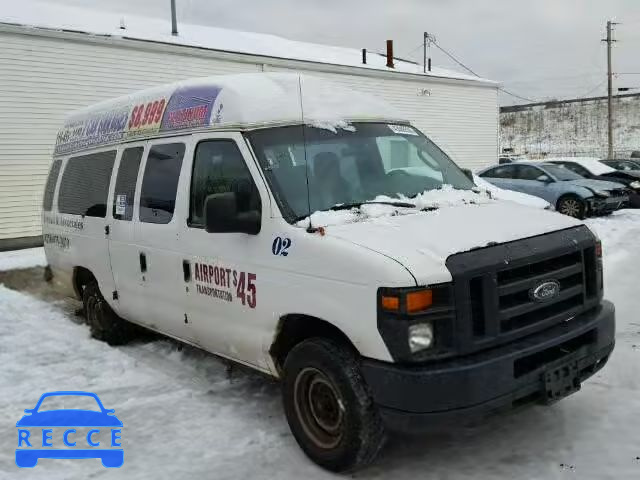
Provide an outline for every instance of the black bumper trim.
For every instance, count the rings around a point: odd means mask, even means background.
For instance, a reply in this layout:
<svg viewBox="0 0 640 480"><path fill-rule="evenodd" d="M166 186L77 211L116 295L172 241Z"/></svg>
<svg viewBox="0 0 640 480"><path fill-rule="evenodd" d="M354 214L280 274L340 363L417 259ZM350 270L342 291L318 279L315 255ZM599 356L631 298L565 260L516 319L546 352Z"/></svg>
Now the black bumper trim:
<svg viewBox="0 0 640 480"><path fill-rule="evenodd" d="M544 371L547 364L543 361L519 376L515 376L515 363L543 357L545 352L556 352L561 345L585 339L585 345L577 344L575 351L568 353L578 362L581 382L604 366L613 348L615 340L615 311L611 302L603 301L601 305L560 325L500 347L459 358L416 366L399 365L367 359L363 360L362 371L389 429L409 432L422 430L454 420L459 422L462 417L470 419L486 416L495 412L541 401L544 393ZM558 361L557 355L549 363Z"/></svg>

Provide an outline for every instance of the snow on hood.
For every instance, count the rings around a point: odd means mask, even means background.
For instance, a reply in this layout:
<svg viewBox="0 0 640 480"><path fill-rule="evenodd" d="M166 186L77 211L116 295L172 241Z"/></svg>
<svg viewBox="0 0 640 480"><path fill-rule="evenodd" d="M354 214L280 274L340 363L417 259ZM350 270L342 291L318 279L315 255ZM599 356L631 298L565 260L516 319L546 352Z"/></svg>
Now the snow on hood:
<svg viewBox="0 0 640 480"><path fill-rule="evenodd" d="M575 185L587 188L593 191L593 192L603 190L610 190L624 188L624 185L617 183L613 181L597 180L587 179L580 179L576 180L569 180L564 183L569 183Z"/></svg>
<svg viewBox="0 0 640 480"><path fill-rule="evenodd" d="M323 227L361 222L373 220L380 220L389 217L425 213L432 210L459 205L478 205L491 202L490 198L485 194L469 190L454 189L451 185L444 185L439 189L426 191L412 198L401 195L397 197L390 197L382 195L376 197L368 204L346 210L328 211L316 211L311 216L311 223L313 227ZM382 204L373 202L408 203L414 206L408 207ZM297 226L305 228L309 226L309 217L297 222Z"/></svg>
<svg viewBox="0 0 640 480"><path fill-rule="evenodd" d="M399 261L413 274L419 284L430 284L451 281L451 277L445 265L446 259L453 254L487 246L494 243L503 243L540 235L580 225L579 221L557 213L498 201L485 201L474 206L462 203L437 210L410 215L386 215L367 221L337 224L325 229L325 235L345 240L372 250Z"/></svg>

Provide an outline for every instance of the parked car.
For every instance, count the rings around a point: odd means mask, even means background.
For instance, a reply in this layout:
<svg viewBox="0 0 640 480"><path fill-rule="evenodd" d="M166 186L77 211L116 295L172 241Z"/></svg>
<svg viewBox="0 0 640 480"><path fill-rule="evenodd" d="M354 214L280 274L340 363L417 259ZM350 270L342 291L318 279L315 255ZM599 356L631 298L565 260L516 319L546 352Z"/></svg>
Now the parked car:
<svg viewBox="0 0 640 480"><path fill-rule="evenodd" d="M640 172L640 161L632 158L633 159L622 159L604 160L600 162L608 166L617 170L623 171Z"/></svg>
<svg viewBox="0 0 640 480"><path fill-rule="evenodd" d="M605 164L602 160L595 158L580 157L574 158L569 157L567 158L555 158L545 159L545 163L553 163L562 166L587 179L611 181L624 185L629 189L629 206L633 208L640 208L640 172L617 170Z"/></svg>
<svg viewBox="0 0 640 480"><path fill-rule="evenodd" d="M43 196L43 236L52 284L81 299L92 336L112 344L125 343L136 333L130 321L280 379L283 404L292 435L309 458L330 471L352 471L374 460L383 445L388 430L412 432L460 423L525 404L552 403L579 390L581 383L604 367L615 345L615 313L612 303L603 300L601 244L583 223L551 212L492 199L479 190L443 150L380 99L314 77L292 73L256 73L203 78L161 86L97 104L70 115L57 136L52 165ZM206 444L190 448L195 459L204 455Z"/></svg>
<svg viewBox="0 0 640 480"><path fill-rule="evenodd" d="M539 197L512 190L503 189L474 174L472 178L478 188L488 191L491 195L491 197L497 200L509 201L530 207L549 210L553 210L554 208L549 202Z"/></svg>
<svg viewBox="0 0 640 480"><path fill-rule="evenodd" d="M500 188L513 190L540 197L554 205L558 212L581 219L591 215L605 215L617 210L628 202L628 195L624 185L612 182L586 179L575 173L561 166L550 163L518 163L493 166L479 172L479 176Z"/></svg>

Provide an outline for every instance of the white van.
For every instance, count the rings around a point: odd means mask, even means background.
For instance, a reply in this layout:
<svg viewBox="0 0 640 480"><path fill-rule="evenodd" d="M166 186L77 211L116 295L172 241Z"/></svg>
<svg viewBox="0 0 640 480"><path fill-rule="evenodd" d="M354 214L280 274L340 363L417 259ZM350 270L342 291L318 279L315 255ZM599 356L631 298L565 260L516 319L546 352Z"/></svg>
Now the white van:
<svg viewBox="0 0 640 480"><path fill-rule="evenodd" d="M555 213L490 199L435 144L379 100L315 78L292 74L248 74L199 79L147 90L93 106L72 115L59 133L44 196L43 227L46 253L53 282L82 299L92 335L111 344L125 343L140 325L281 379L284 407L293 434L304 452L319 465L334 471L353 470L371 461L379 452L388 430L420 431L442 422L457 422L530 403L551 403L579 389L581 383L605 364L614 346L614 305L603 300L601 246L594 234L580 222Z"/></svg>

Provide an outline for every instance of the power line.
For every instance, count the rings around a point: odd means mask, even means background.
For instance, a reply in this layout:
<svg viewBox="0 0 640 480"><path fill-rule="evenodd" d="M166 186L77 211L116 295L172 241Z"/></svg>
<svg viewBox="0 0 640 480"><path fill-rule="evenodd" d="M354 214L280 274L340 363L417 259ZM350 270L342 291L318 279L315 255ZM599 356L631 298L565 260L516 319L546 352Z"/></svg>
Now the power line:
<svg viewBox="0 0 640 480"><path fill-rule="evenodd" d="M591 89L586 93L580 96L576 97L576 98L580 99L588 97L594 92L604 85L608 80L606 78L597 85Z"/></svg>
<svg viewBox="0 0 640 480"><path fill-rule="evenodd" d="M441 51L448 57L452 60L457 64L472 74L477 77L482 77L476 73L470 68L460 61L454 56L439 45L436 41L432 41L432 44Z"/></svg>
<svg viewBox="0 0 640 480"><path fill-rule="evenodd" d="M515 94L509 91L502 87L497 88L504 93L518 99L526 101L532 103L537 103L537 100L532 99Z"/></svg>
<svg viewBox="0 0 640 480"><path fill-rule="evenodd" d="M480 78L480 75L479 75L469 67L459 60L452 54L447 51L439 45L436 41L432 41L433 45L437 48L443 53L457 64L475 76ZM526 101L531 103L535 103L537 101L514 93L507 90L503 87L498 87L498 89L506 94L518 99Z"/></svg>

